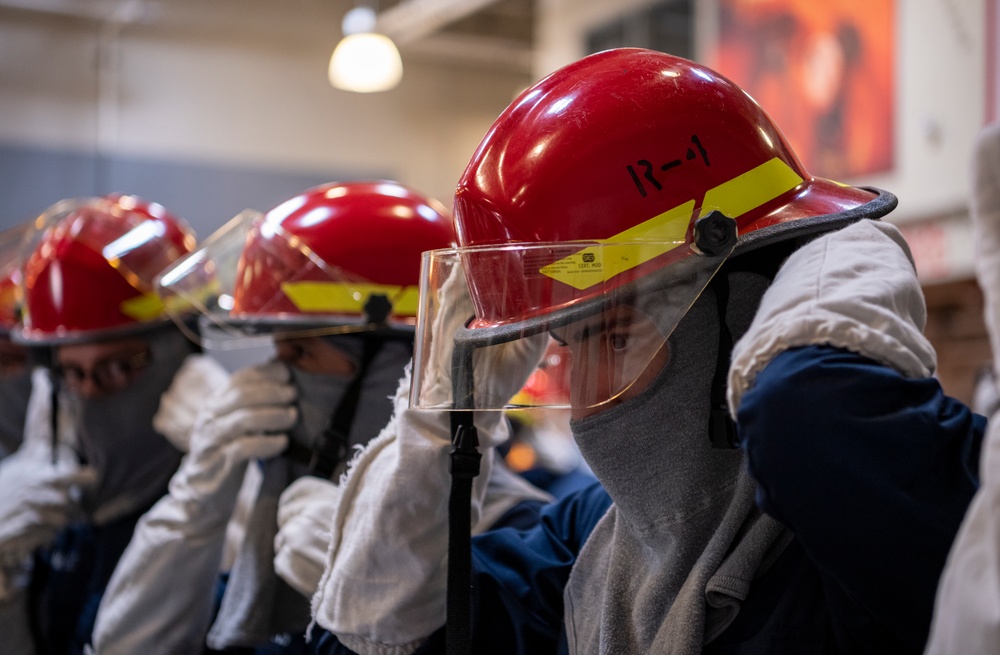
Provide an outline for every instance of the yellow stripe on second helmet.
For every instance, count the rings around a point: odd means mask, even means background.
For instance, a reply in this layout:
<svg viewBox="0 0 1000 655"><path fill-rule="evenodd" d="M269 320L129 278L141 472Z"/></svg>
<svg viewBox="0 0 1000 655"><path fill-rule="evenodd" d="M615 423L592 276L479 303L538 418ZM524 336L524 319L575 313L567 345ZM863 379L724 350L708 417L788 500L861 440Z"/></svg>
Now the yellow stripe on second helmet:
<svg viewBox="0 0 1000 655"><path fill-rule="evenodd" d="M164 313L165 307L163 302L159 296L153 293L147 293L130 298L124 301L120 305L120 310L124 315L141 322L146 322L154 320L161 317Z"/></svg>
<svg viewBox="0 0 1000 655"><path fill-rule="evenodd" d="M281 285L282 290L297 309L305 313L362 314L364 306L372 295L385 295L393 306L392 314L402 316L415 316L418 303L419 289L415 286L384 285L359 283L355 284L311 281L285 283Z"/></svg>

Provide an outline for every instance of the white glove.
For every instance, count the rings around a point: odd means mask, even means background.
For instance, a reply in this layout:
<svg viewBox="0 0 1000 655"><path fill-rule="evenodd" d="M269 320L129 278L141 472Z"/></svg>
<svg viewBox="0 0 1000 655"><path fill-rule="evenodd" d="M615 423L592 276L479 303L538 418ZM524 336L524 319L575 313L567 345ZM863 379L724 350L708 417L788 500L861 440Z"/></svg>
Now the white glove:
<svg viewBox="0 0 1000 655"><path fill-rule="evenodd" d="M288 445L286 433L296 421L297 411L293 405L296 395L288 369L278 362L239 370L231 376L228 384L206 400L191 433L190 450L170 482L169 493L142 517L111 579L97 615L92 645L98 655L129 654L143 652L201 652L211 620L215 586L223 552L227 526L234 509L249 461L277 456Z"/></svg>
<svg viewBox="0 0 1000 655"><path fill-rule="evenodd" d="M333 509L340 496L340 489L330 481L311 476L307 476L294 481L280 496L277 518L278 531L275 537L274 548L275 552L274 565L276 573L287 583L306 597L311 598L318 588L323 573L330 536L330 528Z"/></svg>
<svg viewBox="0 0 1000 655"><path fill-rule="evenodd" d="M294 405L297 395L294 385L290 383L290 372L284 364L273 362L239 370L231 376L229 383L208 399L199 414L192 432L189 452L170 484L170 495L182 503L190 503L191 514L213 519L212 524L224 525L232 513L248 461L275 457L287 447L288 439L286 433L296 423L297 411Z"/></svg>
<svg viewBox="0 0 1000 655"><path fill-rule="evenodd" d="M81 467L70 445L75 442L75 430L67 411L61 411L59 418L59 436L66 444L59 447L57 463L53 466L51 422L51 391L50 372L41 366L32 371L32 392L27 405L23 442L17 451L0 462L0 533L6 536L0 538L0 552L0 600L13 598L19 594L24 585L26 559L34 548L49 544L59 530L83 512L79 502L83 491L97 483L97 472L89 467Z"/></svg>
<svg viewBox="0 0 1000 655"><path fill-rule="evenodd" d="M455 347L453 335L474 315L474 308L463 271L460 267L454 267L438 292L437 305L439 309L433 320L429 359L421 383L421 397L426 400L426 406L449 406L452 398L452 356ZM476 349L473 356L475 407L501 408L523 385L540 360L549 339L545 333L503 344ZM477 426L483 424L488 428L504 417L500 411L484 411L477 414Z"/></svg>
<svg viewBox="0 0 1000 655"><path fill-rule="evenodd" d="M98 475L94 468L80 465L74 452L69 447L60 447L56 463L41 450L19 451L0 462L0 567L9 570L18 568L35 549L50 544L59 531L75 519L84 517L80 502L82 489L97 485Z"/></svg>
<svg viewBox="0 0 1000 655"><path fill-rule="evenodd" d="M342 493L331 515L331 537L323 580L313 600L313 615L317 623L337 635L344 645L358 653L412 653L424 639L446 622L450 426L448 412L410 409L407 401L409 366L397 392L393 417L381 434L360 452L341 481ZM500 412L478 412L476 418L482 455L481 474L472 481L471 523L477 531L484 529L483 517L498 515L487 507L508 507L528 498L548 498L529 484L493 486L495 446L509 437L509 426ZM544 335L494 348L487 366L476 371L476 386L496 399L509 399L522 385L541 355L548 337ZM450 396L450 335L473 313L464 281L442 286L442 311L435 319L440 350L432 360L442 365L437 377L427 378L445 398Z"/></svg>
<svg viewBox="0 0 1000 655"><path fill-rule="evenodd" d="M846 349L888 365L908 377L929 377L937 365L935 351L922 332L926 321L926 307L908 246L896 227L882 221L862 220L840 230L820 237L799 249L788 258L765 293L750 328L734 347L729 373L728 402L731 414L735 416L744 393L752 386L757 375L773 359L787 349L809 345L828 345Z"/></svg>
<svg viewBox="0 0 1000 655"><path fill-rule="evenodd" d="M212 394L226 385L230 376L227 370L214 359L206 355L193 355L186 358L183 364L174 377L170 387L161 397L159 406L152 423L155 430L166 437L174 447L183 452L189 452L191 435L200 411Z"/></svg>

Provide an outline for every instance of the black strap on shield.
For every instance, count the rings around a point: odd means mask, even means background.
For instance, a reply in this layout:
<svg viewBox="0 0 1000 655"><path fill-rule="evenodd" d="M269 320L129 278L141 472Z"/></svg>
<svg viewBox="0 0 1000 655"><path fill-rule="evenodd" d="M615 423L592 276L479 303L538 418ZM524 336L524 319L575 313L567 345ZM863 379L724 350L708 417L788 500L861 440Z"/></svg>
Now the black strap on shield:
<svg viewBox="0 0 1000 655"><path fill-rule="evenodd" d="M481 455L478 451L478 437L473 421L473 411L452 411L451 416L452 430L451 471L451 487L449 499L449 530L447 596L446 649L447 655L467 655L471 648L471 496L473 478L479 475Z"/></svg>
<svg viewBox="0 0 1000 655"><path fill-rule="evenodd" d="M362 387L369 367L383 346L387 337L384 332L379 334L377 329L374 333L361 333L363 339L362 354L355 374L336 408L332 411L330 419L313 448L306 448L292 442L285 453L288 457L308 465L308 475L329 480L339 464L348 458L350 449L349 435L357 410ZM364 307L365 318L368 323L377 326L385 326L392 307L391 303L384 295L376 294L369 297Z"/></svg>
<svg viewBox="0 0 1000 655"><path fill-rule="evenodd" d="M729 281L724 270L720 271L712 279L710 284L716 298L719 329L719 339L716 368L712 384L709 432L712 447L730 449L739 446L734 421L729 417L726 395L729 362L733 346L733 338L726 319L729 296ZM695 242L699 250L706 255L715 256L732 249L737 241L736 222L719 211L714 210L695 222Z"/></svg>
<svg viewBox="0 0 1000 655"><path fill-rule="evenodd" d="M59 436L58 432L59 424L59 411L60 377L55 368L56 362L56 347L46 348L40 355L47 370L50 382L50 443L51 449L50 460L54 467L58 462L58 456Z"/></svg>
<svg viewBox="0 0 1000 655"><path fill-rule="evenodd" d="M473 480L480 472L481 455L478 450L478 437L474 422L473 387L472 350L460 352L457 347L453 357L452 374L455 411L451 411L451 459L450 464L451 484L449 500L449 524L446 633L446 655L468 655L471 651L471 496Z"/></svg>
<svg viewBox="0 0 1000 655"><path fill-rule="evenodd" d="M356 373L319 438L317 444L313 447L307 474L329 480L337 466L348 458L350 447L349 435L356 413L361 391L367 370L385 342L380 338L365 338L360 361Z"/></svg>

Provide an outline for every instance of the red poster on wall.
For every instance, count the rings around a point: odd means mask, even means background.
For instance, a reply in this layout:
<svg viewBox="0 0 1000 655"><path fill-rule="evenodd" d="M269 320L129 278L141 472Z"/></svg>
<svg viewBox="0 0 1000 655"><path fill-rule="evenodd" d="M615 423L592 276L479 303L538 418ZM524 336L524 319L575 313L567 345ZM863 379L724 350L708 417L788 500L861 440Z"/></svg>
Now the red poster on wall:
<svg viewBox="0 0 1000 655"><path fill-rule="evenodd" d="M806 167L812 174L838 179L891 170L893 163L893 139L895 22L894 0L720 0L720 34L712 66L748 91L774 119Z"/></svg>

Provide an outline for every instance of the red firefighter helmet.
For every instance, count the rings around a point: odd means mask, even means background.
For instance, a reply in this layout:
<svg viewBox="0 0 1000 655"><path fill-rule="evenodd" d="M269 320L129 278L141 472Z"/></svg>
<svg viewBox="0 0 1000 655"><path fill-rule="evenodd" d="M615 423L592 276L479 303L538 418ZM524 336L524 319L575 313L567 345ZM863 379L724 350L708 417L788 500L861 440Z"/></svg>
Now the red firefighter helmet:
<svg viewBox="0 0 1000 655"><path fill-rule="evenodd" d="M280 331L286 337L308 330L315 332L366 330L377 324L412 332L417 305L421 251L449 247L456 243L450 214L442 204L396 182L387 181L334 182L309 189L263 214L245 211L205 241L204 247L163 275L158 282L164 291L184 297L231 334L245 338L251 333Z"/></svg>
<svg viewBox="0 0 1000 655"><path fill-rule="evenodd" d="M880 217L895 208L895 197L884 192L853 187L815 177L806 172L767 113L742 89L709 68L666 54L634 47L597 53L562 68L523 92L493 123L458 183L453 210L460 249L432 257L422 298L433 303L435 288L458 266L464 270L476 315L458 338L474 349L549 330L659 290L653 319L664 340L727 258L773 241L831 230L863 217ZM587 402L600 403L621 392L648 362L632 348L618 370L622 377ZM419 377L426 363L416 362L413 402L421 407ZM425 312L431 322L436 308L429 305ZM655 351L663 342L646 347Z"/></svg>
<svg viewBox="0 0 1000 655"><path fill-rule="evenodd" d="M74 342L106 337L148 327L167 318L164 306L153 287L154 277L170 264L193 249L196 237L190 227L161 206L130 195L113 194L104 197L65 200L53 205L35 221L36 237L28 244L24 272L24 321L17 339L34 344Z"/></svg>

